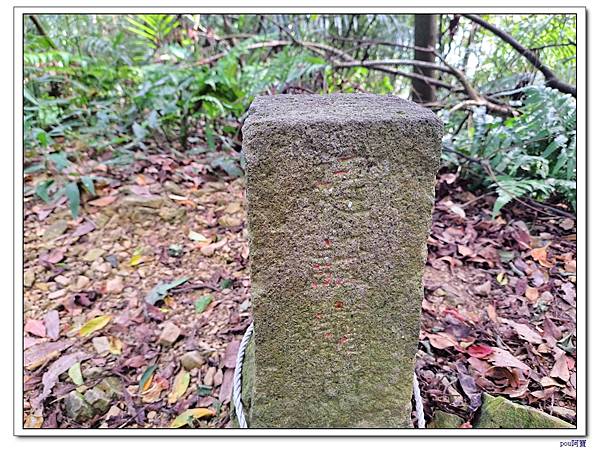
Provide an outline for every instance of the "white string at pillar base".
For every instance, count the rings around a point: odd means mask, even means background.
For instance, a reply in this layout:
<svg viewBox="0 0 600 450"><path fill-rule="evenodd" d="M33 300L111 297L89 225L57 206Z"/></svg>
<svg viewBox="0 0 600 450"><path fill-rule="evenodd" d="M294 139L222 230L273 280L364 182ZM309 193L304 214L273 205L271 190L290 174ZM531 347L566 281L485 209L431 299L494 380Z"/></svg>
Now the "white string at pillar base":
<svg viewBox="0 0 600 450"><path fill-rule="evenodd" d="M232 401L240 428L248 428L242 401L242 374L243 362L246 348L253 333L255 324L251 323L245 333L240 344L237 356L234 374ZM413 372L413 394L415 401L415 409L417 420L417 428L425 428L425 422L423 406L420 390L417 377Z"/></svg>

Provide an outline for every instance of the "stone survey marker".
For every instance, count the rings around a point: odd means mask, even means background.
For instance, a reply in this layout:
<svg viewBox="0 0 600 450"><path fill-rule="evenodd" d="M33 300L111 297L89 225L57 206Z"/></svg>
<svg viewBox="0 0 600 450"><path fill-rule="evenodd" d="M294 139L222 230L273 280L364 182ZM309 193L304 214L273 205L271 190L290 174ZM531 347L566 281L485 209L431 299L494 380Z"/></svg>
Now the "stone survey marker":
<svg viewBox="0 0 600 450"><path fill-rule="evenodd" d="M410 427L412 377L418 340L424 260L434 198L434 182L440 156L442 125L433 113L413 103L389 96L339 94L335 95L280 95L255 99L243 128L243 144L247 165L247 191L255 338L248 364L244 366L244 399L249 427Z"/></svg>

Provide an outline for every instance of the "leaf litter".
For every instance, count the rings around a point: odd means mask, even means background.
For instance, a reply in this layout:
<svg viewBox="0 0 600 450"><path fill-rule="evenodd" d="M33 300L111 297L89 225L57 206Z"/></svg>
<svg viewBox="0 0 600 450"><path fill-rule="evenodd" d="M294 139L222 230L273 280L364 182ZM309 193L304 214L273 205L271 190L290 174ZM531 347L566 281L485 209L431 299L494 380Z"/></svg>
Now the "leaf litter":
<svg viewBox="0 0 600 450"><path fill-rule="evenodd" d="M83 391L116 374L123 385L122 395L112 399L110 412L77 424L82 427L227 427L235 357L240 339L252 319L243 179L224 178L208 169L209 160L178 158L161 153L122 168L110 167L111 182L97 187L98 198L81 205L83 220L73 222L67 203L57 204L52 214L41 214L34 198L26 198L25 219L25 269L31 282L24 294L25 319L33 333L24 330L29 345L25 351L25 425L71 427L62 397L75 388ZM576 359L575 311L576 299L576 244L571 237L576 225L559 218L539 217L519 204L505 208L504 216L491 220L492 198L468 193L454 174L445 173L439 179L453 177L453 183L439 182L424 276L425 292L420 342L416 365L427 421L438 408L459 415L469 425L484 392L502 395L574 422ZM160 325L166 321L176 324L183 336L171 345L159 345ZM107 338L109 351L99 355L94 348L92 338ZM182 356L197 350L192 369L183 369ZM175 196L168 197L161 173L179 189ZM106 289L108 280L123 280L119 289ZM128 191L141 197L122 202Z"/></svg>

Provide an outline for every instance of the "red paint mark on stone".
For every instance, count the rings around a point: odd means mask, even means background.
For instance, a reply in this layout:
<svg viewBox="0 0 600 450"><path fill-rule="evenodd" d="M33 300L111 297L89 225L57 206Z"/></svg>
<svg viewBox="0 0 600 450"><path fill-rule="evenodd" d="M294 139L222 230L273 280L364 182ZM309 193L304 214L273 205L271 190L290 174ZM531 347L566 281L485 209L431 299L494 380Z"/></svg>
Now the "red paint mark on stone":
<svg viewBox="0 0 600 450"><path fill-rule="evenodd" d="M347 336L343 336L338 340L340 341L338 341L340 345L343 345L347 343L348 342L348 338Z"/></svg>
<svg viewBox="0 0 600 450"><path fill-rule="evenodd" d="M339 170L341 171L337 171L333 172L333 175L340 176L340 175L344 175L349 173L349 171L345 170Z"/></svg>
<svg viewBox="0 0 600 450"><path fill-rule="evenodd" d="M325 247L330 248L332 244L330 239L325 239L324 242Z"/></svg>
<svg viewBox="0 0 600 450"><path fill-rule="evenodd" d="M320 320L322 319L322 314L320 313L316 313L315 315L315 319Z"/></svg>
<svg viewBox="0 0 600 450"><path fill-rule="evenodd" d="M335 308L338 309L342 309L344 305L345 304L341 301L336 301L334 305Z"/></svg>
<svg viewBox="0 0 600 450"><path fill-rule="evenodd" d="M318 287L317 283L313 281L311 284L311 288L316 289Z"/></svg>
<svg viewBox="0 0 600 450"><path fill-rule="evenodd" d="M326 332L325 331L324 336L327 339L331 339L333 336L334 335L330 332Z"/></svg>
<svg viewBox="0 0 600 450"><path fill-rule="evenodd" d="M316 270L320 269L321 265L320 267L320 264L316 263L314 265L313 263L313 268Z"/></svg>

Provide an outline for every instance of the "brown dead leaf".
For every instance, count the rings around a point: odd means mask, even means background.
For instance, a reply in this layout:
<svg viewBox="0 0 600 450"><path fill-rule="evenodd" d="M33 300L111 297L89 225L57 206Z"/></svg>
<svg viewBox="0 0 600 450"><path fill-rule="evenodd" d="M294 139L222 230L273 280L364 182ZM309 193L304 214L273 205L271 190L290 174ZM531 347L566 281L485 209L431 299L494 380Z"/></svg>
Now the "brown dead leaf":
<svg viewBox="0 0 600 450"><path fill-rule="evenodd" d="M50 394L54 386L58 381L59 376L68 370L71 366L83 360L88 356L82 352L78 352L62 356L52 364L49 367L42 377L43 391L33 402L35 407L39 406L44 399Z"/></svg>
<svg viewBox="0 0 600 450"><path fill-rule="evenodd" d="M90 205L98 207L104 207L109 205L113 203L117 198L116 196L106 196L88 202Z"/></svg>
<svg viewBox="0 0 600 450"><path fill-rule="evenodd" d="M142 402L147 403L154 403L158 401L163 391L169 388L169 384L168 380L164 378L159 375L155 375L152 379L153 382L149 389L145 390L142 397Z"/></svg>
<svg viewBox="0 0 600 450"><path fill-rule="evenodd" d="M47 333L47 335L50 339L54 340L58 339L60 331L60 321L59 314L57 310L53 309L53 310L48 311L44 317L44 321Z"/></svg>
<svg viewBox="0 0 600 450"><path fill-rule="evenodd" d="M24 365L27 370L33 370L43 365L47 362L57 357L60 353L73 344L73 340L67 340L69 341L47 342L37 344L27 349L24 354Z"/></svg>
<svg viewBox="0 0 600 450"><path fill-rule="evenodd" d="M36 336L41 337L46 337L46 328L43 321L39 320L30 319L25 323L24 331Z"/></svg>
<svg viewBox="0 0 600 450"><path fill-rule="evenodd" d="M496 347L492 347L493 352L488 358L489 361L493 362L496 366L501 367L514 367L519 368L526 372L531 372L531 368L507 351Z"/></svg>
<svg viewBox="0 0 600 450"><path fill-rule="evenodd" d="M458 248L458 252L462 255L467 257L469 256L473 256L474 254L473 250L470 248L464 245L460 245L459 243Z"/></svg>
<svg viewBox="0 0 600 450"><path fill-rule="evenodd" d="M517 323L511 320L507 319L502 319L502 321L512 327L522 339L528 342L535 344L541 344L542 340L541 336L535 331L528 326L524 324Z"/></svg>
<svg viewBox="0 0 600 450"><path fill-rule="evenodd" d="M429 340L430 344L437 349L443 349L451 347L455 347L459 345L458 341L452 336L443 332L438 333L425 333L425 335Z"/></svg>
<svg viewBox="0 0 600 450"><path fill-rule="evenodd" d="M237 355L240 343L240 341L234 340L228 344L224 354L222 363L224 367L233 369L236 367L236 363Z"/></svg>
<svg viewBox="0 0 600 450"><path fill-rule="evenodd" d="M537 288L528 286L526 289L525 294L526 298L532 302L535 302L539 297L539 292Z"/></svg>
<svg viewBox="0 0 600 450"><path fill-rule="evenodd" d="M498 323L498 319L495 307L491 304L488 304L486 308L487 313L490 320L494 322Z"/></svg>
<svg viewBox="0 0 600 450"><path fill-rule="evenodd" d="M550 377L558 378L566 382L569 380L570 376L567 360L566 354L562 354L561 356L557 358L555 364L552 369L550 373Z"/></svg>

